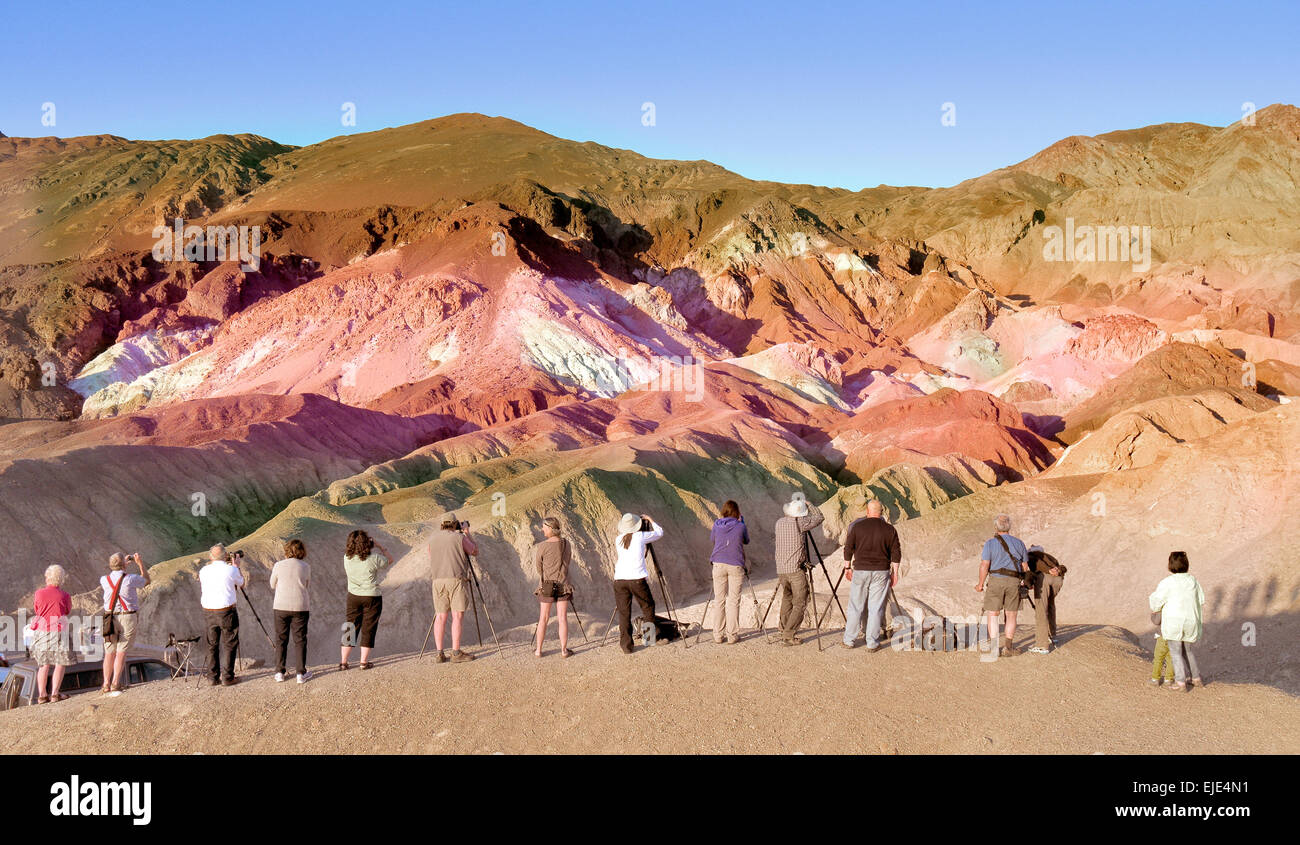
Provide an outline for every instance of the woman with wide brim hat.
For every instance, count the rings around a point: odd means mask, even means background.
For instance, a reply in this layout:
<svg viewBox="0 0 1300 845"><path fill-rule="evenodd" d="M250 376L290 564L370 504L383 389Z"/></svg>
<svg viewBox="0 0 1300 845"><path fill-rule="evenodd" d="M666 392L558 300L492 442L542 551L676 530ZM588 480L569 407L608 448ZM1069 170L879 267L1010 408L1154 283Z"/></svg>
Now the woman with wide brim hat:
<svg viewBox="0 0 1300 845"><path fill-rule="evenodd" d="M648 582L648 573L645 561L647 545L665 536L664 531L650 516L624 513L617 525L615 531L616 560L613 584L615 603L620 623L620 645L624 654L631 654L633 650L631 622L631 602L634 597L641 609L643 619L653 624L655 616L655 604Z"/></svg>

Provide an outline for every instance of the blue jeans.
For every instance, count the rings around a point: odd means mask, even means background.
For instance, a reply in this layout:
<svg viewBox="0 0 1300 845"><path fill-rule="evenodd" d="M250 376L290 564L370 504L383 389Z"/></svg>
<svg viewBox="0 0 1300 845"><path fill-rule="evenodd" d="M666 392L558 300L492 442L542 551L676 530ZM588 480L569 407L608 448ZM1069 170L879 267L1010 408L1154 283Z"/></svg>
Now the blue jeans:
<svg viewBox="0 0 1300 845"><path fill-rule="evenodd" d="M843 640L846 645L852 645L856 639L864 610L867 612L866 643L868 647L878 647L884 611L891 575L889 570L876 571L854 570L852 580L848 607L846 611L847 620Z"/></svg>

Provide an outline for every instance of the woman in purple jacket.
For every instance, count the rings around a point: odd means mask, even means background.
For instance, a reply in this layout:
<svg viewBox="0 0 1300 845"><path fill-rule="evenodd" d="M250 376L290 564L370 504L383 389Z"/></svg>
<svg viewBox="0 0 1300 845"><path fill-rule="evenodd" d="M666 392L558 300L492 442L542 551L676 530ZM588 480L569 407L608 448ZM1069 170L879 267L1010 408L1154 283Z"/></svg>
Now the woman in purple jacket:
<svg viewBox="0 0 1300 845"><path fill-rule="evenodd" d="M744 546L750 542L748 532L736 502L729 500L722 506L720 518L716 520L711 530L711 536L714 546L711 556L715 611L712 624L715 642L733 644L738 643L740 595L746 570Z"/></svg>

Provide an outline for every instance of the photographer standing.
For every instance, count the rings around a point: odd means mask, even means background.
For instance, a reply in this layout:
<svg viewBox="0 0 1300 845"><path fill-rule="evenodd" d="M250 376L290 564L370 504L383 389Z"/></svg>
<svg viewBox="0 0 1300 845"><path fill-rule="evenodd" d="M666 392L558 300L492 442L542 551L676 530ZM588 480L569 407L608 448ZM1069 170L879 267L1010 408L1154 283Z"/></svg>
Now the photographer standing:
<svg viewBox="0 0 1300 845"><path fill-rule="evenodd" d="M898 580L901 552L898 534L895 528L883 519L883 505L879 500L873 499L867 503L866 516L850 524L844 545L845 575L852 585L842 646L853 648L864 611L867 615L866 642L868 652L877 652L882 647L879 641L888 591Z"/></svg>
<svg viewBox="0 0 1300 845"><path fill-rule="evenodd" d="M210 550L210 562L200 569L198 575L201 587L201 605L205 612L211 684L229 686L237 683L234 673L239 641L239 622L237 610L237 588L246 585L247 576L243 568L243 555L237 552L233 555L234 563L228 562L224 544L217 543ZM223 662L225 666L224 676L221 671Z"/></svg>
<svg viewBox="0 0 1300 845"><path fill-rule="evenodd" d="M719 519L714 522L710 535L714 545L711 557L715 610L712 624L714 641L720 644L724 642L734 644L738 642L740 597L746 570L745 545L749 543L749 535L737 503L729 499L722 506Z"/></svg>
<svg viewBox="0 0 1300 845"><path fill-rule="evenodd" d="M103 593L103 605L104 613L113 617L113 633L105 638L105 654L102 671L103 683L101 692L112 695L120 694L123 689L123 678L126 661L126 653L134 637L138 621L138 589L151 584L151 577L143 565L139 553L125 557L120 553L114 553L109 560L110 572L99 580ZM140 573L125 573L126 561L133 561Z"/></svg>
<svg viewBox="0 0 1300 845"><path fill-rule="evenodd" d="M573 653L567 648L568 637L567 614L569 602L573 599L573 589L568 577L568 569L572 558L571 545L562 535L561 525L557 517L548 517L543 520L542 528L545 539L534 547L533 561L538 571L539 586L535 593L540 601L538 628L535 645L535 656L541 657L552 603L556 605L557 625L562 657L568 658Z"/></svg>
<svg viewBox="0 0 1300 845"><path fill-rule="evenodd" d="M382 597L379 586L379 571L393 562L384 547L373 540L365 531L355 530L348 534L344 562L348 590L345 608L346 620L339 670L350 669L348 661L353 645L360 644L360 668L365 671L373 667L370 659L382 610Z"/></svg>
<svg viewBox="0 0 1300 845"><path fill-rule="evenodd" d="M782 597L779 621L782 645L789 646L800 645L797 633L803 619L808 595L808 584L805 569L809 564L806 534L825 520L820 510L810 509L806 500L798 499L785 504L783 511L785 515L775 523L775 552L778 581L777 589Z"/></svg>
<svg viewBox="0 0 1300 845"><path fill-rule="evenodd" d="M310 579L310 565L305 561L306 553L305 544L295 537L284 545L285 558L273 565L268 584L274 590L273 609L277 649L276 682L287 680L285 669L291 629L293 636L297 669L297 683L302 684L311 679L311 673L306 669L307 632L310 615L308 587Z"/></svg>
<svg viewBox="0 0 1300 845"><path fill-rule="evenodd" d="M984 593L983 609L987 617L987 626L991 652L1008 656L1018 655L1021 651L1013 645L1018 613L1021 600L1021 581L1028 573L1028 552L1022 540L1010 534L1011 517L1000 513L995 519L995 536L984 543L981 553L981 565L975 591ZM1004 611L1006 616L1006 633L999 646L998 633L998 614Z"/></svg>
<svg viewBox="0 0 1300 845"><path fill-rule="evenodd" d="M435 532L429 543L429 552L433 600L435 612L434 634L437 662L442 663L449 659L443 651L445 622L449 611L452 616L451 632L452 644L451 662L468 662L475 658L461 649L461 640L464 614L472 599L469 582L469 556L478 554L477 546L469 536L469 522L459 522L454 514L443 520L439 531Z"/></svg>
<svg viewBox="0 0 1300 845"><path fill-rule="evenodd" d="M648 573L645 560L647 547L650 543L663 537L665 532L649 516L624 513L617 526L616 557L613 586L615 602L620 621L620 646L625 654L633 654L633 643L631 623L631 603L634 596L642 610L642 619L653 625L655 618L655 603L648 584ZM642 530L643 524L649 524L649 530Z"/></svg>

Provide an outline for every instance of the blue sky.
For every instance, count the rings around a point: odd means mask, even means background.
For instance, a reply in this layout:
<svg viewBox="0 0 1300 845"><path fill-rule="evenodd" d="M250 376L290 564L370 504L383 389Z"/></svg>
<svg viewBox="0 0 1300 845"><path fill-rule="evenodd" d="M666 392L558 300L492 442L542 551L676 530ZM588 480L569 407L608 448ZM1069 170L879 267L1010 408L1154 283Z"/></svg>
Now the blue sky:
<svg viewBox="0 0 1300 845"><path fill-rule="evenodd" d="M0 130L11 136L112 134L133 138L184 138L247 131L297 145L468 110L506 116L557 135L635 150L654 157L711 160L752 178L859 188L882 184L949 185L1025 158L1060 138L1179 120L1224 125L1242 117L1242 104L1298 103L1300 4L1291 2L1177 3L844 3L656 3L625 7L617 2L478 3L224 2L209 4L15 3L5 1L6 43L0 54ZM341 125L342 103L356 103L356 127ZM955 126L942 125L944 103L955 105ZM54 127L41 125L46 102L54 103ZM654 103L654 126L643 125L643 103Z"/></svg>

